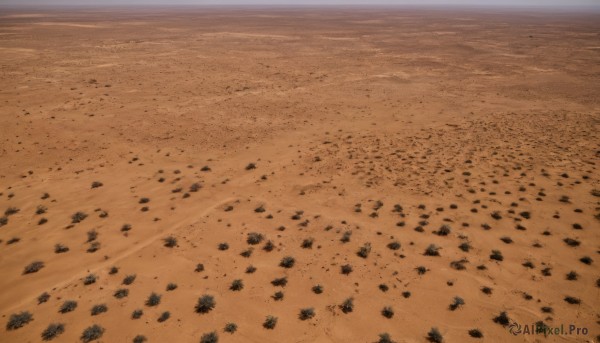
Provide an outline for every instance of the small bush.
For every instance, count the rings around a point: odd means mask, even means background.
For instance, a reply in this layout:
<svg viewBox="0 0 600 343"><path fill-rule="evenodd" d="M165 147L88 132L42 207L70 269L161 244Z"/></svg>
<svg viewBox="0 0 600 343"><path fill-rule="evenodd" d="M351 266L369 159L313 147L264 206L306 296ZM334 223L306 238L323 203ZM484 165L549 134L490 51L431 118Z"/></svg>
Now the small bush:
<svg viewBox="0 0 600 343"><path fill-rule="evenodd" d="M451 227L445 224L441 226L438 231L435 231L434 233L439 236L446 236L450 234L451 232Z"/></svg>
<svg viewBox="0 0 600 343"><path fill-rule="evenodd" d="M481 288L481 291L485 294L489 295L492 294L492 288L485 286Z"/></svg>
<svg viewBox="0 0 600 343"><path fill-rule="evenodd" d="M87 343L97 339L101 338L105 330L101 326L94 324L84 330L80 338L82 342Z"/></svg>
<svg viewBox="0 0 600 343"><path fill-rule="evenodd" d="M132 274L125 276L125 277L122 282L123 285L130 285L134 282L136 278L136 274Z"/></svg>
<svg viewBox="0 0 600 343"><path fill-rule="evenodd" d="M55 247L54 252L58 254L61 253L65 253L69 251L69 248L67 246L60 244L56 244Z"/></svg>
<svg viewBox="0 0 600 343"><path fill-rule="evenodd" d="M277 323L278 318L270 315L268 317L267 315L265 322L263 323L263 327L267 329L274 329Z"/></svg>
<svg viewBox="0 0 600 343"><path fill-rule="evenodd" d="M166 311L162 313L157 320L157 321L161 323L164 322L170 318L170 312L168 311Z"/></svg>
<svg viewBox="0 0 600 343"><path fill-rule="evenodd" d="M470 252L468 251L472 248L471 246L468 242L464 242L459 245L459 249L465 252Z"/></svg>
<svg viewBox="0 0 600 343"><path fill-rule="evenodd" d="M84 285L90 285L95 283L97 279L97 276L93 274L88 274L83 280Z"/></svg>
<svg viewBox="0 0 600 343"><path fill-rule="evenodd" d="M354 307L353 298L351 297L344 300L344 302L340 305L340 309L341 309L343 313L348 313L353 312Z"/></svg>
<svg viewBox="0 0 600 343"><path fill-rule="evenodd" d="M216 332L212 332L204 334L203 334L201 338L200 343L217 343L218 341L218 336Z"/></svg>
<svg viewBox="0 0 600 343"><path fill-rule="evenodd" d="M87 232L87 243L95 241L97 239L98 235L97 231L93 230L91 230Z"/></svg>
<svg viewBox="0 0 600 343"><path fill-rule="evenodd" d="M268 241L267 241L263 247L263 250L269 252L271 252L275 247L274 243L270 240Z"/></svg>
<svg viewBox="0 0 600 343"><path fill-rule="evenodd" d="M345 275L349 275L353 270L352 266L348 264L341 266L341 273Z"/></svg>
<svg viewBox="0 0 600 343"><path fill-rule="evenodd" d="M253 250L254 249L250 248L246 250L245 250L241 253L239 254L243 257L248 258L252 255Z"/></svg>
<svg viewBox="0 0 600 343"><path fill-rule="evenodd" d="M169 283L166 287L166 291L172 291L176 289L178 287L177 284L173 283Z"/></svg>
<svg viewBox="0 0 600 343"><path fill-rule="evenodd" d="M468 333L471 337L476 338L483 338L483 336L482 332L478 329L472 329L468 331Z"/></svg>
<svg viewBox="0 0 600 343"><path fill-rule="evenodd" d="M386 246L391 250L399 250L401 248L401 244L399 242L395 241L390 243Z"/></svg>
<svg viewBox="0 0 600 343"><path fill-rule="evenodd" d="M87 218L88 215L83 212L77 212L71 216L72 222L72 224L80 223L82 221L86 218Z"/></svg>
<svg viewBox="0 0 600 343"><path fill-rule="evenodd" d="M392 308L388 306L387 306L382 309L381 313L384 317L388 318L388 319L393 317L394 316L394 312Z"/></svg>
<svg viewBox="0 0 600 343"><path fill-rule="evenodd" d="M59 312L64 314L65 313L71 312L77 308L77 302L72 300L66 300L61 306L59 310Z"/></svg>
<svg viewBox="0 0 600 343"><path fill-rule="evenodd" d="M205 270L204 265L201 263L197 264L197 265L194 271L197 272L201 272Z"/></svg>
<svg viewBox="0 0 600 343"><path fill-rule="evenodd" d="M43 262L41 261L35 261L31 263L24 268L23 274L26 274L35 273L42 269L45 266Z"/></svg>
<svg viewBox="0 0 600 343"><path fill-rule="evenodd" d="M358 256L363 258L367 258L369 255L371 251L371 244L369 243L367 243L360 247L358 252L357 253Z"/></svg>
<svg viewBox="0 0 600 343"><path fill-rule="evenodd" d="M260 233L253 232L249 233L246 240L248 244L252 245L256 245L262 242L264 238L264 236Z"/></svg>
<svg viewBox="0 0 600 343"><path fill-rule="evenodd" d="M279 301L283 300L284 296L284 293L280 291L275 292L272 296L272 297L275 301Z"/></svg>
<svg viewBox="0 0 600 343"><path fill-rule="evenodd" d="M48 341L52 340L63 333L64 333L65 329L65 325L61 323L52 323L48 325L48 327L42 332L41 336L44 341Z"/></svg>
<svg viewBox="0 0 600 343"><path fill-rule="evenodd" d="M204 295L199 298L197 303L195 307L195 311L198 313L207 313L214 309L216 305L216 301L215 301L213 296L209 295Z"/></svg>
<svg viewBox="0 0 600 343"><path fill-rule="evenodd" d="M593 262L593 261L589 256L585 256L581 258L580 257L580 262L581 262L587 265L591 265Z"/></svg>
<svg viewBox="0 0 600 343"><path fill-rule="evenodd" d="M500 314L493 319L494 322L503 326L507 326L510 322L510 320L506 312L502 311Z"/></svg>
<svg viewBox="0 0 600 343"><path fill-rule="evenodd" d="M316 315L315 314L314 308L305 308L300 310L299 317L300 320L307 320L312 318Z"/></svg>
<svg viewBox="0 0 600 343"><path fill-rule="evenodd" d="M273 286L277 286L284 287L287 285L287 277L283 277L281 278L277 278L271 281L271 283Z"/></svg>
<svg viewBox="0 0 600 343"><path fill-rule="evenodd" d="M169 237L164 238L164 246L169 248L173 248L173 247L177 246L177 240L176 238L172 236L167 236Z"/></svg>
<svg viewBox="0 0 600 343"><path fill-rule="evenodd" d="M108 309L107 305L103 304L98 304L100 305L94 305L91 310L91 315L94 316L108 311Z"/></svg>
<svg viewBox="0 0 600 343"><path fill-rule="evenodd" d="M580 304L581 302L582 301L578 298L573 297L569 296L566 296L563 300L570 304Z"/></svg>
<svg viewBox="0 0 600 343"><path fill-rule="evenodd" d="M134 319L138 319L142 317L141 316L143 315L143 310L139 309L137 309L133 311L131 316L133 320Z"/></svg>
<svg viewBox="0 0 600 343"><path fill-rule="evenodd" d="M563 240L568 246L575 247L576 247L580 245L580 241L579 241L575 239L570 238L566 238Z"/></svg>
<svg viewBox="0 0 600 343"><path fill-rule="evenodd" d="M465 304L464 300L460 297L456 296L453 301L449 306L449 308L451 311L455 311L457 309L461 306Z"/></svg>
<svg viewBox="0 0 600 343"><path fill-rule="evenodd" d="M4 215L8 217L8 216L13 215L19 212L20 210L18 208L12 207L10 207L5 210Z"/></svg>
<svg viewBox="0 0 600 343"><path fill-rule="evenodd" d="M11 315L6 325L6 329L9 331L11 330L15 330L22 327L27 324L33 320L33 316L30 312L24 311L19 313Z"/></svg>
<svg viewBox="0 0 600 343"><path fill-rule="evenodd" d="M578 274L574 271L572 271L567 274L566 275L566 279L572 281L574 281L578 279Z"/></svg>
<svg viewBox="0 0 600 343"><path fill-rule="evenodd" d="M279 266L282 267L287 268L291 268L293 267L295 263L295 259L294 258L290 256L287 256L281 259Z"/></svg>
<svg viewBox="0 0 600 343"><path fill-rule="evenodd" d="M147 299L145 303L146 306L150 306L150 307L159 305L161 300L161 295L156 294L153 291Z"/></svg>
<svg viewBox="0 0 600 343"><path fill-rule="evenodd" d="M250 163L244 168L247 170L251 170L256 169L256 164L254 163Z"/></svg>
<svg viewBox="0 0 600 343"><path fill-rule="evenodd" d="M417 270L418 274L421 275L425 274L427 272L427 268L423 266L418 266L418 267L414 269Z"/></svg>
<svg viewBox="0 0 600 343"><path fill-rule="evenodd" d="M343 243L347 243L351 241L350 240L352 233L351 231L346 231L343 235L341 239L339 240Z"/></svg>
<svg viewBox="0 0 600 343"><path fill-rule="evenodd" d="M133 227L129 224L125 224L121 227L120 231L123 232L127 232L131 230L132 228Z"/></svg>
<svg viewBox="0 0 600 343"><path fill-rule="evenodd" d="M302 242L301 247L305 249L311 249L313 245L314 241L314 239L312 238L307 238Z"/></svg>
<svg viewBox="0 0 600 343"><path fill-rule="evenodd" d="M322 294L323 292L323 286L319 285L316 285L312 287L312 291L316 294Z"/></svg>
<svg viewBox="0 0 600 343"><path fill-rule="evenodd" d="M195 192L199 191L202 187L200 183L195 183L191 185L189 189L189 192Z"/></svg>
<svg viewBox="0 0 600 343"><path fill-rule="evenodd" d="M430 244L426 249L424 253L425 256L440 256L439 251L440 248L433 244Z"/></svg>
<svg viewBox="0 0 600 343"><path fill-rule="evenodd" d="M39 215L43 214L47 212L47 207L42 205L38 205L36 209L35 215Z"/></svg>
<svg viewBox="0 0 600 343"><path fill-rule="evenodd" d="M241 279L237 279L233 281L230 287L230 290L235 291L239 291L243 289L244 287L243 282Z"/></svg>
<svg viewBox="0 0 600 343"><path fill-rule="evenodd" d="M233 323L227 323L224 328L224 331L232 334L237 331L237 324Z"/></svg>
<svg viewBox="0 0 600 343"><path fill-rule="evenodd" d="M93 183L92 181L91 187L92 189L102 187L103 185L103 183L98 181L94 181Z"/></svg>
<svg viewBox="0 0 600 343"><path fill-rule="evenodd" d="M257 269L257 268L251 265L246 268L246 273L250 274L254 273Z"/></svg>
<svg viewBox="0 0 600 343"><path fill-rule="evenodd" d="M138 335L134 337L132 342L135 343L143 343L147 341L147 338L145 336L141 335Z"/></svg>
<svg viewBox="0 0 600 343"><path fill-rule="evenodd" d="M443 341L443 337L442 335L438 329L434 327L428 333L428 339L430 342L437 343L442 343Z"/></svg>
<svg viewBox="0 0 600 343"><path fill-rule="evenodd" d="M43 293L37 297L38 305L47 302L50 298L50 294L46 292Z"/></svg>
<svg viewBox="0 0 600 343"><path fill-rule="evenodd" d="M383 333L379 334L379 341L378 339L377 343L394 343L396 342L392 340L390 335L387 333Z"/></svg>
<svg viewBox="0 0 600 343"><path fill-rule="evenodd" d="M121 299L128 296L130 290L123 288L120 289L116 290L113 296L118 299Z"/></svg>
<svg viewBox="0 0 600 343"><path fill-rule="evenodd" d="M499 261L503 261L503 257L502 253L498 250L492 250L492 252L490 256L490 259Z"/></svg>
<svg viewBox="0 0 600 343"><path fill-rule="evenodd" d="M225 251L229 249L229 245L226 243L220 243L218 246L218 250L223 251Z"/></svg>

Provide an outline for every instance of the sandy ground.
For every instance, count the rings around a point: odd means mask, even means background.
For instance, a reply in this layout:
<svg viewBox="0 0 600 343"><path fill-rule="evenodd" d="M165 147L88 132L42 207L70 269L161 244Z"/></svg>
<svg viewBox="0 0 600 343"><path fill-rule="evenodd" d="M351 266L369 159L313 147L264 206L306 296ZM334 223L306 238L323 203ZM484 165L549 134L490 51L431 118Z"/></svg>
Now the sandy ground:
<svg viewBox="0 0 600 343"><path fill-rule="evenodd" d="M0 342L40 342L49 323L65 325L54 342L80 342L84 329L95 324L104 329L100 342L131 342L137 334L153 342L199 342L204 334L215 331L221 342L377 342L385 332L396 342L426 342L432 326L438 328L445 342L593 342L600 333L600 197L600 22L598 15L496 11L213 9L0 11L0 226ZM508 326L514 322L524 327L540 321L551 327L576 325L588 334L512 335ZM194 311L200 296L212 295L217 305L205 314ZM59 313L61 305L70 299L78 303L73 312ZM19 325L10 316L25 311L33 316ZM273 330L262 327L268 315L279 318ZM25 273L25 267L38 260L44 264L37 272ZM152 291L161 296L158 306L145 305ZM93 305L106 304L107 312L91 315ZM315 317L300 319L301 309L313 308ZM351 313L340 306L348 297L354 299ZM285 256L295 259L290 269L279 265ZM503 312L510 318L506 326L494 319ZM235 333L223 332L227 322L238 325ZM242 280L242 290L230 289L236 279ZM433 243L439 256L424 254ZM135 309L144 310L140 319L131 319ZM127 275L136 275L132 284L123 284ZM84 278L95 274L95 282L85 285ZM449 308L457 296L465 304ZM72 220L77 211L87 215L81 220ZM173 247L164 246L168 237L175 238ZM344 265L352 266L349 275L341 273ZM497 249L503 260L490 258ZM484 337L470 337L474 328ZM157 321L168 310L170 319ZM286 277L284 286L272 281Z"/></svg>

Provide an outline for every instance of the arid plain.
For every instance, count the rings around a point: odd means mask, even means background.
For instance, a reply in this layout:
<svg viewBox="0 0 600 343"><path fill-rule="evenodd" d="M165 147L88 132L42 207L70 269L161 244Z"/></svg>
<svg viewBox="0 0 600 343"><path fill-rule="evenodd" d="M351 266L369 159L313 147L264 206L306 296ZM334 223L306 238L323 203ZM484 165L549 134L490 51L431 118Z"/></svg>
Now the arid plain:
<svg viewBox="0 0 600 343"><path fill-rule="evenodd" d="M301 342L510 342L595 342L600 332L600 19L598 13L560 13L504 10L217 8L183 8L0 10L0 342L91 342L215 342ZM587 329L587 334L533 335L509 333L510 324L531 325L540 321L550 328L573 325Z"/></svg>

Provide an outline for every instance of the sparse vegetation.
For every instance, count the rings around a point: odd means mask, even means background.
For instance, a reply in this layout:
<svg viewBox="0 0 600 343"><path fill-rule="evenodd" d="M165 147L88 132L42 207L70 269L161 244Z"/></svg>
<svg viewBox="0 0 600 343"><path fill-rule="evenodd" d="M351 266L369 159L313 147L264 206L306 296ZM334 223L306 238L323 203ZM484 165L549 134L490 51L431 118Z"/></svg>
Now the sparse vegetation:
<svg viewBox="0 0 600 343"><path fill-rule="evenodd" d="M434 244L430 244L426 249L424 253L425 256L440 256L439 249L441 249Z"/></svg>
<svg viewBox="0 0 600 343"><path fill-rule="evenodd" d="M312 318L316 315L315 314L314 308L304 308L300 310L299 317L300 320L307 320Z"/></svg>
<svg viewBox="0 0 600 343"><path fill-rule="evenodd" d="M243 289L244 287L243 282L241 279L237 279L233 281L230 287L230 290L235 291L239 291Z"/></svg>
<svg viewBox="0 0 600 343"><path fill-rule="evenodd" d="M478 329L472 329L468 331L468 333L471 337L476 338L483 338L483 336L482 332Z"/></svg>
<svg viewBox="0 0 600 343"><path fill-rule="evenodd" d="M142 317L141 316L143 315L143 310L139 309L137 309L133 311L131 316L133 320L134 319L138 319Z"/></svg>
<svg viewBox="0 0 600 343"><path fill-rule="evenodd" d="M433 327L428 333L428 340L433 343L442 343L443 341L443 337L439 330L437 328Z"/></svg>
<svg viewBox="0 0 600 343"><path fill-rule="evenodd" d="M277 323L278 319L279 318L269 315L266 319L263 324L263 327L267 329L274 329Z"/></svg>
<svg viewBox="0 0 600 343"><path fill-rule="evenodd" d="M168 311L166 311L162 313L161 314L157 320L157 321L161 323L164 322L170 318L170 312Z"/></svg>
<svg viewBox="0 0 600 343"><path fill-rule="evenodd" d="M353 312L354 306L353 298L351 297L346 299L345 299L340 306L340 310L341 309L343 313L348 313Z"/></svg>
<svg viewBox="0 0 600 343"><path fill-rule="evenodd" d="M53 340L55 338L65 332L65 325L61 323L52 323L47 326L47 327L41 334L42 340L47 341Z"/></svg>
<svg viewBox="0 0 600 343"><path fill-rule="evenodd" d="M151 307L159 305L161 300L161 295L160 295L156 293L152 292L147 299L145 303L145 305Z"/></svg>
<svg viewBox="0 0 600 343"><path fill-rule="evenodd" d="M108 308L106 304L97 304L99 305L94 305L91 310L91 315L94 316L108 311Z"/></svg>
<svg viewBox="0 0 600 343"><path fill-rule="evenodd" d="M293 267L295 263L295 259L294 258L290 256L287 256L281 259L279 266L280 266L284 268L291 268Z"/></svg>
<svg viewBox="0 0 600 343"><path fill-rule="evenodd" d="M98 325L94 324L84 330L80 338L82 342L87 343L98 339L101 338L104 332L104 328Z"/></svg>
<svg viewBox="0 0 600 343"><path fill-rule="evenodd" d="M358 256L363 258L367 258L369 255L371 251L371 245L370 243L366 243L361 247L357 253Z"/></svg>
<svg viewBox="0 0 600 343"><path fill-rule="evenodd" d="M341 266L341 273L345 275L349 275L353 270L352 266L348 264Z"/></svg>
<svg viewBox="0 0 600 343"><path fill-rule="evenodd" d="M71 216L72 224L76 224L81 222L82 221L87 218L88 215L86 213L82 212L76 212Z"/></svg>
<svg viewBox="0 0 600 343"><path fill-rule="evenodd" d="M31 263L24 268L23 274L28 274L35 273L42 269L45 265L44 264L42 261L35 261Z"/></svg>
<svg viewBox="0 0 600 343"><path fill-rule="evenodd" d="M507 326L510 322L510 320L507 313L503 311L500 314L493 319L494 322L503 326Z"/></svg>
<svg viewBox="0 0 600 343"><path fill-rule="evenodd" d="M10 316L8 321L6 325L6 329L9 331L18 329L26 325L33 320L33 316L30 312L26 311L24 311L19 313L13 314Z"/></svg>
<svg viewBox="0 0 600 343"><path fill-rule="evenodd" d="M264 238L264 236L260 233L252 232L247 235L247 243L251 245L256 245L262 242Z"/></svg>
<svg viewBox="0 0 600 343"><path fill-rule="evenodd" d="M393 317L394 316L394 312L392 308L392 307L387 306L382 309L381 313L384 317L388 318L388 319Z"/></svg>
<svg viewBox="0 0 600 343"><path fill-rule="evenodd" d="M176 246L177 246L177 240L176 238L172 236L169 236L163 239L164 244L163 244L165 247L172 248Z"/></svg>
<svg viewBox="0 0 600 343"><path fill-rule="evenodd" d="M60 313L66 313L74 311L77 307L77 302L72 300L66 300L61 306L59 310Z"/></svg>
<svg viewBox="0 0 600 343"><path fill-rule="evenodd" d="M130 274L125 277L122 282L123 285L130 285L134 282L136 278L136 274Z"/></svg>
<svg viewBox="0 0 600 343"><path fill-rule="evenodd" d="M43 293L37 297L38 305L47 302L50 298L50 294L46 292Z"/></svg>
<svg viewBox="0 0 600 343"><path fill-rule="evenodd" d="M83 280L83 284L86 285L90 285L95 283L97 279L97 276L94 274L88 274Z"/></svg>
<svg viewBox="0 0 600 343"><path fill-rule="evenodd" d="M237 324L233 323L227 323L224 328L224 332L230 333L232 334L236 332L237 330Z"/></svg>
<svg viewBox="0 0 600 343"><path fill-rule="evenodd" d="M129 290L124 288L122 288L117 290L116 290L113 296L118 299L121 299L128 296L129 294Z"/></svg>
<svg viewBox="0 0 600 343"><path fill-rule="evenodd" d="M204 295L199 298L197 303L195 307L195 311L198 313L207 313L214 309L216 305L216 302L213 296L209 295Z"/></svg>
<svg viewBox="0 0 600 343"><path fill-rule="evenodd" d="M465 300L460 297L456 296L453 301L450 305L449 308L451 311L455 311L457 309L461 306L465 304Z"/></svg>

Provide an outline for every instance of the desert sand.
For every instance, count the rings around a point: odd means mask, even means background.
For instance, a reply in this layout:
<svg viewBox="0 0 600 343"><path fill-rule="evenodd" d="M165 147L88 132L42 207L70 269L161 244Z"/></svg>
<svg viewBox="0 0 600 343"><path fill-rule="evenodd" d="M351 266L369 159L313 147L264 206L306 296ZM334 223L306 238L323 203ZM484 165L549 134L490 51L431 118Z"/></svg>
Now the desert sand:
<svg viewBox="0 0 600 343"><path fill-rule="evenodd" d="M595 342L600 332L600 169L600 21L597 13L468 9L202 8L6 9L0 10L0 342L71 342L215 342L279 342L546 342ZM508 329L514 322L524 327L541 321L549 327L586 328L586 334L514 335Z"/></svg>

